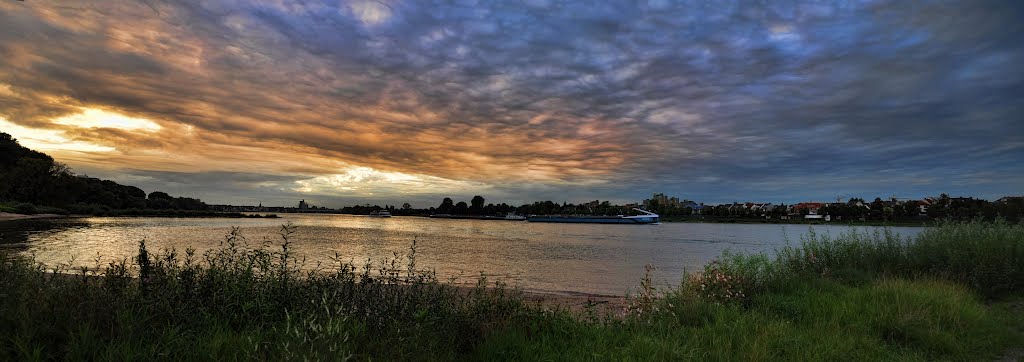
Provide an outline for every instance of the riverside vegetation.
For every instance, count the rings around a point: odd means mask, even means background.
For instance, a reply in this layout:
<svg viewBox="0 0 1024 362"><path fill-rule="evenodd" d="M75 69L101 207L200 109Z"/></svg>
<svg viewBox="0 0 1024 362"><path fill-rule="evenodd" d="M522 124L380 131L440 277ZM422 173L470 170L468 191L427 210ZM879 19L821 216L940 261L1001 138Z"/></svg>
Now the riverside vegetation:
<svg viewBox="0 0 1024 362"><path fill-rule="evenodd" d="M198 256L193 250L151 253L142 242L134 259L107 264L102 271L44 266L0 248L0 360L76 359L156 360L203 359L323 360L368 359L403 360L507 359L632 360L671 359L734 360L990 360L1024 345L1024 225L999 221L992 223L947 223L928 229L911 239L888 232L849 232L835 238L810 234L799 243L770 255L725 254L671 289L657 289L647 275L622 312L601 314L589 308L581 312L527 302L522 293L481 277L475 288L458 288L417 267L415 241L407 254L357 267L338 256L337 265L308 268L290 252L292 226L282 226L280 240L249 243L236 228L226 237L220 248Z"/></svg>

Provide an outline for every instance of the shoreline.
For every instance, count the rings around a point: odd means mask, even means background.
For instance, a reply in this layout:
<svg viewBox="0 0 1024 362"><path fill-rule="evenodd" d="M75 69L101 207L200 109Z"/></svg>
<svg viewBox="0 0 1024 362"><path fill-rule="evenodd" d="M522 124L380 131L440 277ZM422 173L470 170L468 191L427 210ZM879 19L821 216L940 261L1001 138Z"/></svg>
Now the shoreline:
<svg viewBox="0 0 1024 362"><path fill-rule="evenodd" d="M718 224L762 224L785 225L812 225L857 226L899 227L928 227L935 226L937 221L933 220L917 222L903 222L899 221L891 222L867 222L833 221L829 222L817 221L773 220L759 219L677 219L673 220L662 220L661 223L695 223Z"/></svg>
<svg viewBox="0 0 1024 362"><path fill-rule="evenodd" d="M0 222L7 221L23 220L34 219L45 219L60 218L79 217L82 215L72 215L50 214L20 214L12 213L0 212Z"/></svg>
<svg viewBox="0 0 1024 362"><path fill-rule="evenodd" d="M44 214L23 214L0 212L0 222L37 219L49 219L82 218L92 217L101 218L144 218L148 217L155 218L204 218L243 219L280 219L281 217L275 214L264 215L254 214L242 214L224 213L223 215L205 214L190 215L186 214L128 214L106 215L76 214L54 214L50 213Z"/></svg>
<svg viewBox="0 0 1024 362"><path fill-rule="evenodd" d="M845 222L839 221L827 222L783 220L745 219L670 219L661 221L662 224L675 223L732 224L792 225L802 225L815 226L819 225L844 226L908 227L926 227L935 226L935 221L909 222ZM142 218L146 217L159 218L219 218L232 219L251 218L284 219L283 215L296 214L311 214L309 213L285 213L264 215L243 213L203 214L190 215L186 213L180 214L127 214L105 215L73 214L69 215L57 214L21 214L0 212L0 222L31 219L79 218L86 217L119 217ZM516 221L529 222L520 220L508 220L495 218L485 218L472 216L458 217L434 217L419 215L397 215L394 217L415 217L435 219L462 220L507 221ZM314 213L313 214L360 216L366 215L354 214Z"/></svg>
<svg viewBox="0 0 1024 362"><path fill-rule="evenodd" d="M625 295L619 296L573 291L569 290L559 291L532 289L517 287L504 287L503 290L507 293L518 294L522 301L543 306L549 308L563 308L573 312L583 312L590 308L601 315L614 315L623 311L629 303ZM84 275L79 272L63 271L55 272L47 271L44 272L65 282L73 281L77 278L85 278L91 280L97 280L104 277L99 274L88 274ZM453 288L461 294L465 295L474 291L476 287L469 283L455 283L451 284L443 283L437 284ZM485 287L488 290L493 291L499 289L490 285ZM138 280L134 276L132 280ZM403 285L394 285L400 287Z"/></svg>

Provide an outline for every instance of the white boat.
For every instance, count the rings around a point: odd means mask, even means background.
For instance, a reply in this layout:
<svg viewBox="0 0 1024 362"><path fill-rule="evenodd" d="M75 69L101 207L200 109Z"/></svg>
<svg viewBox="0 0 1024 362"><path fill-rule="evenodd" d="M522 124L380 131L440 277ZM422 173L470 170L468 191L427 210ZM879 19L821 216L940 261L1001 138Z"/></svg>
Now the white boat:
<svg viewBox="0 0 1024 362"><path fill-rule="evenodd" d="M515 212L511 212L506 215L504 219L507 220L525 220L528 218L525 216L516 214Z"/></svg>
<svg viewBox="0 0 1024 362"><path fill-rule="evenodd" d="M374 217L378 217L385 218L392 217L392 216L389 211L383 210L376 210L378 211L373 211L367 216Z"/></svg>

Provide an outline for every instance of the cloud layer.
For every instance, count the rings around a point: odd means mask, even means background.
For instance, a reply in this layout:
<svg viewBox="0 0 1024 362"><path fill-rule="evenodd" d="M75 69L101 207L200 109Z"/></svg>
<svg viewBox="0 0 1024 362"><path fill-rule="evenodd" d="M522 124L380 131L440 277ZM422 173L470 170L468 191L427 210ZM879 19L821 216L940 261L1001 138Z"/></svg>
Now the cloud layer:
<svg viewBox="0 0 1024 362"><path fill-rule="evenodd" d="M549 198L635 200L656 190L708 202L748 200L789 201L897 194L911 198L943 192L993 197L1020 192L1024 182L1024 41L1024 9L1015 1L862 2L649 1L638 5L549 1L499 2L451 1L150 1L2 2L0 10L0 126L38 144L79 171L139 183L146 189L175 189L217 202L287 201L300 196L334 207L346 202L400 203L407 199L428 207L441 195L467 196L484 192L490 200L520 202Z"/></svg>

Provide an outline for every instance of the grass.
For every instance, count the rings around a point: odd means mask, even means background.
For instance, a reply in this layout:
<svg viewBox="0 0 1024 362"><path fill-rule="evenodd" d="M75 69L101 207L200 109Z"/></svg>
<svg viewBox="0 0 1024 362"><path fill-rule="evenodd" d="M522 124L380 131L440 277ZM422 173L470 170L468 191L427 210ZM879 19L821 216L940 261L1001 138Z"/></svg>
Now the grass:
<svg viewBox="0 0 1024 362"><path fill-rule="evenodd" d="M650 268L626 309L618 314L577 313L526 302L521 293L481 278L475 288L456 288L417 266L415 241L407 253L359 265L341 262L306 273L299 268L303 261L290 253L292 226L281 227L280 240L249 242L235 228L218 249L198 256L192 250L151 253L142 242L137 257L90 270L47 269L29 259L0 251L0 360L77 359L155 360L183 359L338 360L353 359L414 360L656 360L679 359L724 360L937 360L993 359L1009 348L1024 346L1024 296L1021 292L1024 226L1015 223L945 223L907 240L889 232L849 233L834 238L811 234L797 246L780 249L775 256L726 254L669 291L656 289L650 279Z"/></svg>
<svg viewBox="0 0 1024 362"><path fill-rule="evenodd" d="M23 214L29 215L34 214L55 214L66 215L70 213L65 209L47 206L38 206L30 203L18 202L0 202L0 212Z"/></svg>
<svg viewBox="0 0 1024 362"><path fill-rule="evenodd" d="M660 310L648 318L607 323L551 322L538 328L514 330L489 339L479 350L477 356L483 359L495 357L523 360L550 359L554 356L570 360L723 360L895 360L973 359L1000 352L1013 340L999 314L988 309L967 289L943 282L929 281L882 280L860 287L853 287L822 279L802 281L778 290L753 297L749 307L708 303L672 296L667 297Z"/></svg>

